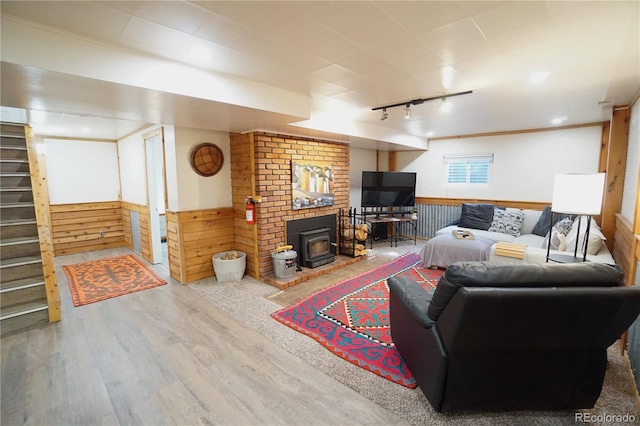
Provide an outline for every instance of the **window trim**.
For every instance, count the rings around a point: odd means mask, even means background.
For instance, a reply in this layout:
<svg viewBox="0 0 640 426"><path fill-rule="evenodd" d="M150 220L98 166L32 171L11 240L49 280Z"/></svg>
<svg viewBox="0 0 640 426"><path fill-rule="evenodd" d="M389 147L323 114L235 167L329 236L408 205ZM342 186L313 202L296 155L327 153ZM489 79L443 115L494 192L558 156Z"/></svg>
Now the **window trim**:
<svg viewBox="0 0 640 426"><path fill-rule="evenodd" d="M494 154L454 154L443 156L443 159L445 167L445 181L446 185L487 185L491 182L492 166L494 158ZM470 169L471 162L487 162L489 165L486 176L486 182L481 182L475 183L471 182L471 167ZM466 171L467 173L465 182L450 182L450 163L466 163Z"/></svg>

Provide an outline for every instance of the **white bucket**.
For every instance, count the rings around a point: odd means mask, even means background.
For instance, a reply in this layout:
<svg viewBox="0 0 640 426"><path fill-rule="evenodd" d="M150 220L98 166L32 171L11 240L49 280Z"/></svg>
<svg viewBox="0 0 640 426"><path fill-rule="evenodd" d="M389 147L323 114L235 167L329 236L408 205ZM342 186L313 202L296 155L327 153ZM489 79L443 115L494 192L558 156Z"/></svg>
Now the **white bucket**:
<svg viewBox="0 0 640 426"><path fill-rule="evenodd" d="M239 251L235 251L240 257L232 259L224 259L225 255L233 252L223 252L215 254L212 258L214 271L218 282L239 281L241 280L245 272L246 266L246 253Z"/></svg>

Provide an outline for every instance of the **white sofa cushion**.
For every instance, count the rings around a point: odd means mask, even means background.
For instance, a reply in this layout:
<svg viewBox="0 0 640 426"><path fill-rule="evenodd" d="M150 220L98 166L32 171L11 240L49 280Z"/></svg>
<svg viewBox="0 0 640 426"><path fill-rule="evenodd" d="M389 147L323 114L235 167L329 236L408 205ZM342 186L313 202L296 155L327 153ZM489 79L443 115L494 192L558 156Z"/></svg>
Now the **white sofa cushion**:
<svg viewBox="0 0 640 426"><path fill-rule="evenodd" d="M521 228L520 233L522 235L527 234L531 234L534 227L538 221L542 213L542 211L527 209L523 209L523 219Z"/></svg>
<svg viewBox="0 0 640 426"><path fill-rule="evenodd" d="M550 233L548 232L544 239L543 248L549 244L551 249L556 250L564 251L566 247L567 238L566 236L572 228L572 222L570 218L565 218L556 223L553 227Z"/></svg>
<svg viewBox="0 0 640 426"><path fill-rule="evenodd" d="M583 216L580 228L580 235L578 238L578 222L579 218L575 218L571 229L567 235L567 242L565 251L575 252L576 242L578 245L578 252L581 252L586 232L587 224L586 216ZM587 255L593 255L597 254L603 246L606 238L593 218L591 218L589 236L588 238Z"/></svg>

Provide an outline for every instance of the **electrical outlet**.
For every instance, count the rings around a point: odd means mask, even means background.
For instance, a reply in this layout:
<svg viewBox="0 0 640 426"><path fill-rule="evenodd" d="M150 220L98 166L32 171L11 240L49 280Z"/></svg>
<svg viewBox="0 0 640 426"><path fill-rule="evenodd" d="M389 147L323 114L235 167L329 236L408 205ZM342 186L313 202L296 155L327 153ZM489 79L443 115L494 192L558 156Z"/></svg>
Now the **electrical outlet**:
<svg viewBox="0 0 640 426"><path fill-rule="evenodd" d="M104 231L100 231L99 234L99 238L104 238Z"/></svg>

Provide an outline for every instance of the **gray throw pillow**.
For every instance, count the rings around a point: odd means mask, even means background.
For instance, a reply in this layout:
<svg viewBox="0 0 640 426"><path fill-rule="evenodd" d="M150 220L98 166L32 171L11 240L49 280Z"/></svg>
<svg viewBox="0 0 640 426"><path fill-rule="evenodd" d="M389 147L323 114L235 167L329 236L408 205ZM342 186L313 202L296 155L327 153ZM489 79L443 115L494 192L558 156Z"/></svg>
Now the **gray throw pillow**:
<svg viewBox="0 0 640 426"><path fill-rule="evenodd" d="M464 203L462 206L462 211L458 227L484 230L488 230L492 223L494 211L494 206L490 204L468 204Z"/></svg>
<svg viewBox="0 0 640 426"><path fill-rule="evenodd" d="M532 234L544 237L548 234L551 227L560 221L566 218L570 217L570 215L559 213L553 213L550 206L546 206L543 211L538 221L531 232ZM553 222L551 225L550 222L553 214Z"/></svg>

